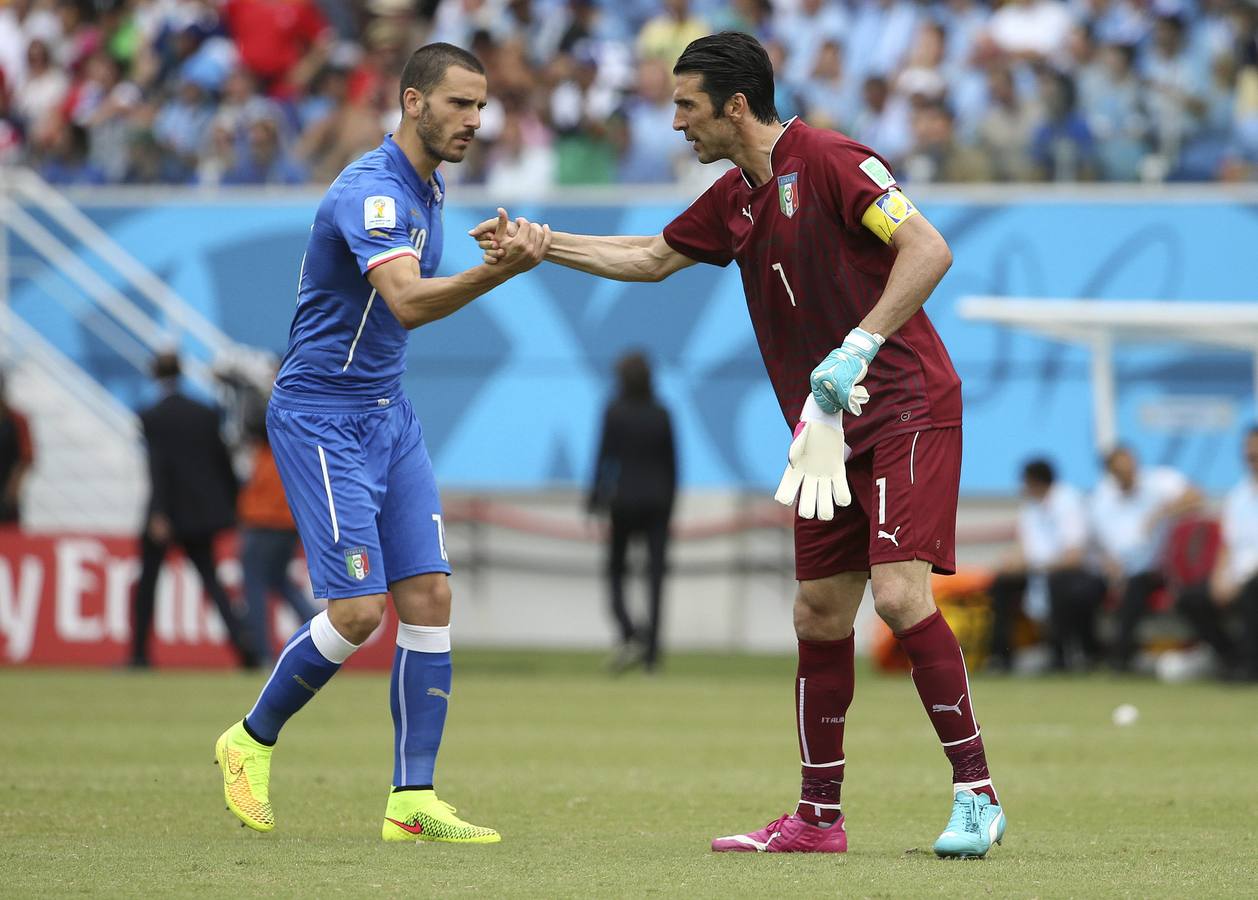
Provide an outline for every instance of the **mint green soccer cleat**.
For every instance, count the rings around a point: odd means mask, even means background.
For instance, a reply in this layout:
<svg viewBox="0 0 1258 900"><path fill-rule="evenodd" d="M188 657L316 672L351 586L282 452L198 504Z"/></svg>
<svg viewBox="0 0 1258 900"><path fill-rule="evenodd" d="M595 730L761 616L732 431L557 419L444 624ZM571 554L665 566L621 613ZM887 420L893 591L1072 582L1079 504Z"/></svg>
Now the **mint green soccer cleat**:
<svg viewBox="0 0 1258 900"><path fill-rule="evenodd" d="M946 828L934 844L934 851L940 858L983 858L994 843L1001 843L1006 829L1006 818L1001 806L992 803L986 794L963 789L956 791L952 813Z"/></svg>

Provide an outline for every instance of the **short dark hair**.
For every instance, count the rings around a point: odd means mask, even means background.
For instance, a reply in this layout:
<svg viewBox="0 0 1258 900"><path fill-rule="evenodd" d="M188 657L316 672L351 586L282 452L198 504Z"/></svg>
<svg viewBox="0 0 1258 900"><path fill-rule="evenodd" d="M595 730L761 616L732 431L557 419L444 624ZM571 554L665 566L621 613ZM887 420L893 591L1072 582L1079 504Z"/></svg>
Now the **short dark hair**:
<svg viewBox="0 0 1258 900"><path fill-rule="evenodd" d="M158 380L167 380L179 378L181 372L180 358L174 351L164 351L156 355L152 362L152 376Z"/></svg>
<svg viewBox="0 0 1258 900"><path fill-rule="evenodd" d="M696 74L701 75L701 90L708 95L717 118L723 117L725 104L736 93L744 94L752 114L761 124L771 124L780 120L774 101L774 74L771 60L763 47L755 38L739 32L727 31L693 40L684 50L673 69L673 75Z"/></svg>
<svg viewBox="0 0 1258 900"><path fill-rule="evenodd" d="M404 106L403 99L407 88L413 88L422 94L427 94L443 81L448 68L455 66L483 75L486 69L476 56L463 49L448 43L439 42L426 45L416 50L408 60L401 75L399 91L399 104Z"/></svg>
<svg viewBox="0 0 1258 900"><path fill-rule="evenodd" d="M1023 480L1035 484L1051 486L1055 479L1055 472L1053 466L1047 459L1037 458L1027 462L1023 469Z"/></svg>
<svg viewBox="0 0 1258 900"><path fill-rule="evenodd" d="M647 400L653 396L651 366L645 354L639 351L631 351L620 357L615 365L619 386L619 393L622 398L632 400Z"/></svg>

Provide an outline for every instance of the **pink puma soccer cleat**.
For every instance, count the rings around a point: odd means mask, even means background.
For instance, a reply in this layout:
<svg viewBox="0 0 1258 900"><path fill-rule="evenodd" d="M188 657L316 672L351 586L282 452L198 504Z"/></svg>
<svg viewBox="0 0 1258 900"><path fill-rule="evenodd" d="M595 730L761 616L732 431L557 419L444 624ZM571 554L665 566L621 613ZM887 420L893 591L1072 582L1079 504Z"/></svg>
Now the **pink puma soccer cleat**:
<svg viewBox="0 0 1258 900"><path fill-rule="evenodd" d="M847 851L847 837L845 829L845 818L841 816L837 821L828 827L812 825L796 814L785 814L760 830L749 833L716 838L712 842L712 850L716 852L736 851L741 852L806 852L841 853Z"/></svg>

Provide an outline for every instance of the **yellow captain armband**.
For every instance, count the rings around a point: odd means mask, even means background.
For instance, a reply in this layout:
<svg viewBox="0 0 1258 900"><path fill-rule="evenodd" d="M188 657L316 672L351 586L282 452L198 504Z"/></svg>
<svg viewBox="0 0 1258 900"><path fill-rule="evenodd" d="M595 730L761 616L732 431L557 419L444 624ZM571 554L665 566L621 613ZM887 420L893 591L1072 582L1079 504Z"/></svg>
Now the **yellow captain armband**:
<svg viewBox="0 0 1258 900"><path fill-rule="evenodd" d="M889 244L895 231L908 219L918 214L918 210L906 196L898 190L891 190L884 194L871 204L862 217L862 224L885 243Z"/></svg>

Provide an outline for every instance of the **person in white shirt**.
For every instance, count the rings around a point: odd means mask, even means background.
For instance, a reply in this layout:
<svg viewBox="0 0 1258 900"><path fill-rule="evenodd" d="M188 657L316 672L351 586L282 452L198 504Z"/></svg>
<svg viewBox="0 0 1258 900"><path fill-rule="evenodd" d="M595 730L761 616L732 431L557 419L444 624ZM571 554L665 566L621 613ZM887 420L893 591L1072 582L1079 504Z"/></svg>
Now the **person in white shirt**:
<svg viewBox="0 0 1258 900"><path fill-rule="evenodd" d="M1005 562L992 588L993 612L991 667L1008 671L1013 663L1012 633L1019 610L1034 620L1048 623L1047 636L1052 655L1051 664L1055 670L1065 670L1076 655L1087 665L1097 661L1100 655L1094 623L1106 589L1101 579L1086 567L1088 551L1088 520L1083 496L1072 486L1057 481L1050 461L1036 458L1025 465L1022 475L1023 502L1018 513L1016 553Z"/></svg>
<svg viewBox="0 0 1258 900"><path fill-rule="evenodd" d="M1221 516L1221 546L1209 582L1186 588L1177 600L1177 609L1192 625L1199 638L1213 649L1218 658L1220 672L1224 677L1239 680L1258 680L1258 425L1247 432L1243 452L1247 475L1226 495ZM1232 617L1239 620L1239 640L1235 639L1229 628Z"/></svg>
<svg viewBox="0 0 1258 900"><path fill-rule="evenodd" d="M1137 629L1147 611L1149 596L1163 584L1162 563L1166 538L1174 519L1201 507L1201 494L1180 472L1167 467L1140 467L1132 449L1119 445L1105 456L1106 473L1091 497L1091 523L1109 586L1121 597L1118 612L1118 631L1113 650L1113 664L1120 672L1129 669L1137 649Z"/></svg>

